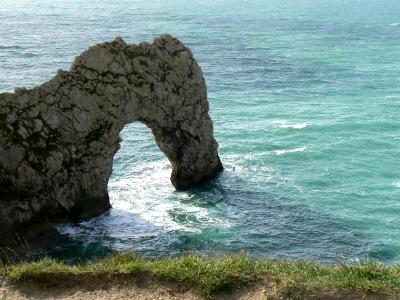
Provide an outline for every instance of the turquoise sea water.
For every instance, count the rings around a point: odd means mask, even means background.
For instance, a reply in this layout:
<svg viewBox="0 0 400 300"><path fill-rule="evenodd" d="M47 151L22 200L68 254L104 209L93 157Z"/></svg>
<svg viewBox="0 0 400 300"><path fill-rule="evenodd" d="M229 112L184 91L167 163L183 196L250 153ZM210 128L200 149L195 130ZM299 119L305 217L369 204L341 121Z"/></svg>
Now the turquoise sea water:
<svg viewBox="0 0 400 300"><path fill-rule="evenodd" d="M68 235L68 240L54 247L50 254L61 258L92 257L123 249L147 256L175 255L190 251L230 251L245 250L256 256L317 259L327 262L370 256L392 263L400 260L400 0L306 0L204 1L54 0L31 1L23 0L0 0L0 91L10 91L16 86L31 87L51 78L59 68L67 69L74 56L92 44L122 36L128 42L139 42L167 32L177 37L191 48L203 70L207 82L211 113L225 171L211 182L186 191L176 192L169 181L170 165L155 144L149 129L140 124L131 124L122 131L123 144L114 161L114 170L109 186L113 209L101 216L88 221L60 226L59 231Z"/></svg>

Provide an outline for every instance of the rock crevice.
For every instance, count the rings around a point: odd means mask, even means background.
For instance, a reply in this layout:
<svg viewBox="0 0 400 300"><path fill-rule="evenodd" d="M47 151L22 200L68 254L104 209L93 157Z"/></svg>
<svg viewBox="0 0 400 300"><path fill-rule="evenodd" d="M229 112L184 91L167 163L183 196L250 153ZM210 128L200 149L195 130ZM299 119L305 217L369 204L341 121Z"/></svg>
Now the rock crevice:
<svg viewBox="0 0 400 300"><path fill-rule="evenodd" d="M119 133L126 124L136 121L142 122L152 130L156 143L172 164L171 182L178 190L213 176L223 168L217 153L218 145L213 136L213 125L208 113L209 108L205 82L201 70L189 49L176 39L168 35L163 35L152 42L129 46L121 38L91 47L75 59L68 71L59 70L52 80L32 89L19 88L13 93L0 93L0 245L17 233L29 237L58 223L72 219L97 215L110 207L107 186L112 170L113 157L120 146Z"/></svg>

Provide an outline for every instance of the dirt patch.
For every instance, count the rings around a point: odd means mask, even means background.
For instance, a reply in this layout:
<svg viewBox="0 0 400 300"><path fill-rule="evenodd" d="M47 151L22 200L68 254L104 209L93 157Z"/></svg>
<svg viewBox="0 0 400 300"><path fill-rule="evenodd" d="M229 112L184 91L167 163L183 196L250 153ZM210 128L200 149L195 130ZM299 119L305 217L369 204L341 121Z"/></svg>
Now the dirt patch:
<svg viewBox="0 0 400 300"><path fill-rule="evenodd" d="M140 299L193 300L205 299L194 288L180 283L172 282L161 282L146 274L128 275L114 274L100 275L88 274L84 276L80 275L50 274L46 277L41 276L40 281L33 279L17 285L12 285L0 279L0 300L66 299L71 300L83 299L86 300L111 300ZM241 299L245 300L256 299L265 299L263 296L263 290L261 286L255 287L245 287L225 293L217 294L211 299Z"/></svg>
<svg viewBox="0 0 400 300"><path fill-rule="evenodd" d="M31 279L19 284L13 285L0 278L0 300L38 300L61 299L76 300L80 299L87 300L122 300L129 299L152 300L196 300L205 299L194 288L184 284L175 282L164 282L154 278L145 273L135 274L100 274L90 273L77 275L60 273L40 275L40 279ZM216 294L207 299L224 300L267 300L300 299L343 300L392 300L400 298L394 296L371 294L366 294L349 289L328 288L311 291L307 291L300 289L290 291L290 295L278 294L278 287L273 283L264 282L264 283L251 286L239 287L231 291Z"/></svg>

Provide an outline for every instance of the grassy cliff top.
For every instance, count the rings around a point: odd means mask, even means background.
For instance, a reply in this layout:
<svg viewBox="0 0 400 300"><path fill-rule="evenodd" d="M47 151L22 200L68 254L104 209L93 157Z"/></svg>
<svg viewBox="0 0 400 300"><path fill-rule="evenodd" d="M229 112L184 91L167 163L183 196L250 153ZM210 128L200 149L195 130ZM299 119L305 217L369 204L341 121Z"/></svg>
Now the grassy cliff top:
<svg viewBox="0 0 400 300"><path fill-rule="evenodd" d="M29 280L45 280L52 274L57 274L58 278L63 275L67 277L71 275L77 276L130 274L132 275L145 273L160 280L180 282L195 288L204 296L209 296L215 293L250 284L265 284L269 286L273 286L274 294L284 298L304 298L316 291L327 290L350 290L360 295L386 295L391 298L400 297L400 265L386 266L382 263L368 259L362 261L356 260L351 263L341 263L333 265L324 265L316 262L257 259L253 259L244 253L209 258L196 255L190 255L177 258L164 258L153 260L145 259L128 254L124 254L91 261L75 265L69 265L57 260L46 258L36 261L17 263L0 268L0 273L2 277L11 283L16 284Z"/></svg>

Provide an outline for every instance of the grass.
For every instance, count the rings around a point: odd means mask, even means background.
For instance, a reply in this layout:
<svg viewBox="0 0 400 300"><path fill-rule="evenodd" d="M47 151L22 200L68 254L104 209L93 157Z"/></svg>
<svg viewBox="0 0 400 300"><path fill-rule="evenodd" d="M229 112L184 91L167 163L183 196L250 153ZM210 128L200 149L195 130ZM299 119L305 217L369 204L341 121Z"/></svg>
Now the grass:
<svg viewBox="0 0 400 300"><path fill-rule="evenodd" d="M60 261L48 258L29 262L23 262L0 268L0 273L5 278L14 283L19 283L29 279L40 280L41 277L52 273L82 275L90 273L100 274L134 274L145 272L161 280L181 282L197 288L205 297L214 293L253 283L273 283L279 295L289 298L296 298L309 292L327 288L356 290L363 293L374 293L400 296L400 265L386 266L380 262L369 259L362 261L356 260L349 264L324 265L315 262L301 261L274 261L266 259L252 259L245 253L240 253L213 258L191 255L174 258L167 257L155 260L149 260L129 254L124 254L91 261L76 265L68 265Z"/></svg>

